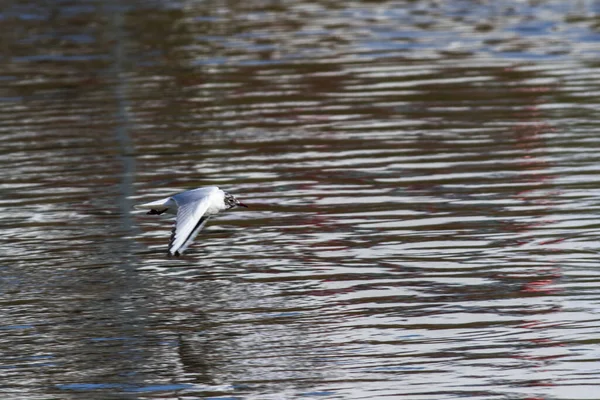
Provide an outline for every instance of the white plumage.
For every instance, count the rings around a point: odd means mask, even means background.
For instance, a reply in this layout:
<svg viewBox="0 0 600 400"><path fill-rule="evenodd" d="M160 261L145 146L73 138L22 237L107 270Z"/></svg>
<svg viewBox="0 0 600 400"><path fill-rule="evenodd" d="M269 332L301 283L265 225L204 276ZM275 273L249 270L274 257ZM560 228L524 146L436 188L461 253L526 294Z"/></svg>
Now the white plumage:
<svg viewBox="0 0 600 400"><path fill-rule="evenodd" d="M191 190L174 195L170 197L136 206L136 208L149 209L148 215L159 215L165 213L176 214L176 219L169 244L168 251L170 255L178 256L184 252L207 222L209 218L217 214L221 211L226 210L237 206L248 207L240 202L233 196L215 186L211 186Z"/></svg>

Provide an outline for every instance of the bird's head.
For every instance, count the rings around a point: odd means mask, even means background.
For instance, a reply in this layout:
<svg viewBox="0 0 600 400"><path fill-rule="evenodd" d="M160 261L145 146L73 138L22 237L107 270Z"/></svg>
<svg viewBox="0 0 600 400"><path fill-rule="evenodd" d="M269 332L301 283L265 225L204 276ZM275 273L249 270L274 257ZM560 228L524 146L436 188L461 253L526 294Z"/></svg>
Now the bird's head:
<svg viewBox="0 0 600 400"><path fill-rule="evenodd" d="M249 207L239 201L232 195L229 193L225 192L224 201L227 208L228 209L235 208L233 207L239 206L247 208Z"/></svg>

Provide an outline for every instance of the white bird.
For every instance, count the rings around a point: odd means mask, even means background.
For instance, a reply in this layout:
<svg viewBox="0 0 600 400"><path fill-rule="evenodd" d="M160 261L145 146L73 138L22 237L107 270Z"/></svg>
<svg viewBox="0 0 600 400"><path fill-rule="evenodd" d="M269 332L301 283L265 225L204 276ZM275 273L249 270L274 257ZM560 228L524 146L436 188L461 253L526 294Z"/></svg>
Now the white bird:
<svg viewBox="0 0 600 400"><path fill-rule="evenodd" d="M151 210L146 214L153 215L159 215L165 213L176 214L176 219L168 247L168 254L178 256L183 253L206 223L209 218L217 214L221 211L233 208L237 206L248 207L248 206L240 202L232 195L222 190L215 186L209 186L186 191L160 200L135 206L136 208L147 209Z"/></svg>

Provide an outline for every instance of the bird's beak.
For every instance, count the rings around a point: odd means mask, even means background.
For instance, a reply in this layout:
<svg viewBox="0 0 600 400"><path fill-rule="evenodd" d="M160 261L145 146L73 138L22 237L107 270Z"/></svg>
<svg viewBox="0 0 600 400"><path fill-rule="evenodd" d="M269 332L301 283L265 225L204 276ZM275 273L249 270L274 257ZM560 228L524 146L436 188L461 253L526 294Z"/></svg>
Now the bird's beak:
<svg viewBox="0 0 600 400"><path fill-rule="evenodd" d="M247 208L249 207L245 204L240 202L237 202L236 205L239 206Z"/></svg>

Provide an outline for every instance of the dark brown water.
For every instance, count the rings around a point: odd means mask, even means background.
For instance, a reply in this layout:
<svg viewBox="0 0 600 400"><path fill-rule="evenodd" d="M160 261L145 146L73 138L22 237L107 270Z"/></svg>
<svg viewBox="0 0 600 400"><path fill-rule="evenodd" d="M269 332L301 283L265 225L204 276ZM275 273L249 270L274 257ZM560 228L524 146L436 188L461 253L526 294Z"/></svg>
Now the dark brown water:
<svg viewBox="0 0 600 400"><path fill-rule="evenodd" d="M2 210L0 245L0 391L2 399L459 399L600 399L600 238L600 1L399 1L395 2L267 1L10 1L6 2L1 12L0 133L0 206ZM172 221L135 212L132 205L204 185L218 185L251 206L214 218L181 259L165 257Z"/></svg>

